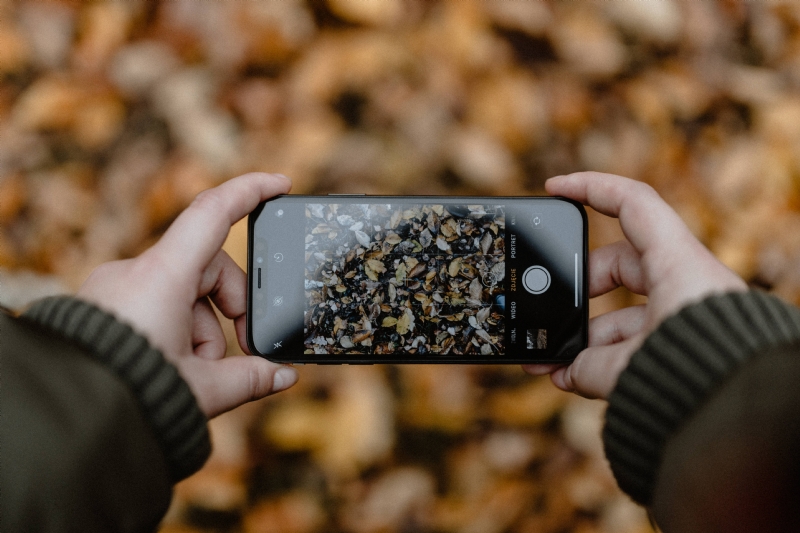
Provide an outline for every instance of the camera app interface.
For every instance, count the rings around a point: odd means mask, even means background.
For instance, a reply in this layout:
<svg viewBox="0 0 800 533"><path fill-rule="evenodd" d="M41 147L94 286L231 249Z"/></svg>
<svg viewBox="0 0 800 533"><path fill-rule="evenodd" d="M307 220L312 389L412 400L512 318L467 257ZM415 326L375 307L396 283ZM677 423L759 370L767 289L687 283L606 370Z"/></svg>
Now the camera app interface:
<svg viewBox="0 0 800 533"><path fill-rule="evenodd" d="M254 344L260 353L311 361L368 359L376 362L383 356L420 362L440 360L552 361L574 357L585 343L585 306L583 301L584 221L575 205L555 199L498 199L494 202L471 203L475 198L456 203L429 198L419 201L393 198L373 199L369 202L286 197L267 205L256 221L251 279Z"/></svg>

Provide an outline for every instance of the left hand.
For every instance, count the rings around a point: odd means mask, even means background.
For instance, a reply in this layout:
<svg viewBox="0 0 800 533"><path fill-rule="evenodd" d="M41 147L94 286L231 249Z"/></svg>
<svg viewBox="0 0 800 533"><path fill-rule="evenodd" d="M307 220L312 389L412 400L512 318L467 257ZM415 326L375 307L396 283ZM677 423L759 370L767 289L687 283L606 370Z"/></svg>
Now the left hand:
<svg viewBox="0 0 800 533"><path fill-rule="evenodd" d="M608 216L618 218L626 239L593 251L589 257L589 297L594 298L622 286L634 293L648 296L647 304L620 309L592 318L589 323L588 347L569 365L539 364L523 365L524 370L533 375L549 374L556 387L590 398L607 398L634 352L641 346L645 339L662 321L682 308L711 294L747 290L745 282L716 258L697 240L677 214L649 185L619 176L594 172L581 172L549 179L545 187L550 194L574 199Z"/></svg>
<svg viewBox="0 0 800 533"><path fill-rule="evenodd" d="M227 343L211 302L226 318L233 319L240 348L250 355L246 342L246 275L222 248L231 226L255 208L260 201L290 191L291 181L282 175L251 173L230 180L217 187L202 192L179 216L155 245L136 258L105 263L94 270L78 291L78 297L96 304L129 324L149 339L177 369L188 383L204 413L212 417L245 403L288 388L299 379L295 369L259 357L245 356L225 357Z"/></svg>

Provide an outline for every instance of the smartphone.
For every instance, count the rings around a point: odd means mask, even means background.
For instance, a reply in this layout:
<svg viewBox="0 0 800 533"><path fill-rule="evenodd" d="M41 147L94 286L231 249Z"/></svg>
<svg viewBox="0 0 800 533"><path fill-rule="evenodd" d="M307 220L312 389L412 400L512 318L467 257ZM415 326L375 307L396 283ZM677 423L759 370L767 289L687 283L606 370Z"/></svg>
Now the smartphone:
<svg viewBox="0 0 800 533"><path fill-rule="evenodd" d="M588 344L587 243L587 216L582 204L560 197L452 197L335 195L323 196L283 195L261 203L249 216L247 342L252 353L280 363L354 364L401 363L568 363Z"/></svg>

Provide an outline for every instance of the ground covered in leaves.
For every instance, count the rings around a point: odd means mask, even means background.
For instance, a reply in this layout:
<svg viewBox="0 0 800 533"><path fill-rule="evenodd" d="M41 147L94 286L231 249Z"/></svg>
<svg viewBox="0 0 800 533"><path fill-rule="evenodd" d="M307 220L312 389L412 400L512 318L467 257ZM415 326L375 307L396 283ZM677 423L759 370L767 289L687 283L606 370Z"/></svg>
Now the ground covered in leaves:
<svg viewBox="0 0 800 533"><path fill-rule="evenodd" d="M417 354L465 355L476 352L484 356L504 352L504 296L502 283L505 277L505 214L502 206L466 205L310 204L307 209L305 282L306 286L305 341L307 353L327 354L358 353L391 354L397 352Z"/></svg>
<svg viewBox="0 0 800 533"><path fill-rule="evenodd" d="M800 303L800 8L796 1L494 0L242 0L100 1L18 0L0 3L0 301L18 308L37 296L72 290L101 262L137 254L151 244L197 192L249 169L281 172L293 177L295 193L448 194L520 195L540 193L547 176L588 169L619 173L653 184L711 250L747 281ZM174 504L161 529L166 533L210 531L278 532L636 532L650 530L643 513L618 492L603 458L598 438L603 405L557 392L546 379L532 379L515 367L308 367L294 389L213 420L214 455L205 469L177 487ZM325 326L324 349L343 342L399 342L375 333L389 330L420 348L483 349L494 341L491 282L474 254L457 264L438 264L434 256L441 231L422 237L429 219L413 215L411 252L393 258L382 246L400 246L386 227L380 245L352 213L339 213L326 238L353 219L347 230L363 250L358 288L348 284L347 256L309 259L314 270L357 296L377 277L390 276L410 304L454 317L453 327L481 329L489 336L463 342L437 326L421 340L400 308L361 309L345 329L312 312L311 327ZM444 276L482 303L460 318L446 307ZM616 223L590 212L592 248L623 238ZM617 290L591 303L594 315L641 300ZM502 260L483 249L483 235L502 238L486 218L473 222L482 256ZM243 227L236 226L226 248L243 265ZM414 254L415 241L432 252L427 260Z"/></svg>

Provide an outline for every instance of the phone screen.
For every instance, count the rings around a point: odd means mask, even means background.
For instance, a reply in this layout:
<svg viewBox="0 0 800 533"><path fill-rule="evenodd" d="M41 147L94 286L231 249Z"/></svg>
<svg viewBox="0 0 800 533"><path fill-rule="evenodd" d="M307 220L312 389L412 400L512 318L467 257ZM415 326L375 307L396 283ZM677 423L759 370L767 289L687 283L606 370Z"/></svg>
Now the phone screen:
<svg viewBox="0 0 800 533"><path fill-rule="evenodd" d="M586 300L586 215L581 205L561 198L492 198L337 196L318 197L284 196L263 203L249 218L248 339L252 352L280 362L346 363L455 362L486 363L570 361L586 346L588 307Z"/></svg>

